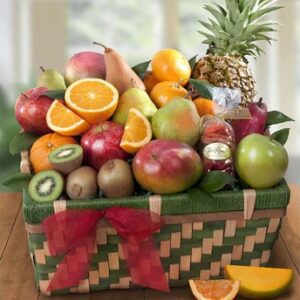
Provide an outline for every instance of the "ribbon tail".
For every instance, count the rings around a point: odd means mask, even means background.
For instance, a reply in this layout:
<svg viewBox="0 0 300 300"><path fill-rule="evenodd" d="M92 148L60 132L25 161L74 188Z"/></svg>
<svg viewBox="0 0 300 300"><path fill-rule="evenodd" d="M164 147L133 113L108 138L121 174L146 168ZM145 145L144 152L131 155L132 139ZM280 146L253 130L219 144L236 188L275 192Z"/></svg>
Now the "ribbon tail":
<svg viewBox="0 0 300 300"><path fill-rule="evenodd" d="M134 284L135 284L165 292L169 292L170 291L168 283L161 263L159 252L152 237L150 237L146 240L142 241L138 243L122 243L122 247L126 258L130 275Z"/></svg>

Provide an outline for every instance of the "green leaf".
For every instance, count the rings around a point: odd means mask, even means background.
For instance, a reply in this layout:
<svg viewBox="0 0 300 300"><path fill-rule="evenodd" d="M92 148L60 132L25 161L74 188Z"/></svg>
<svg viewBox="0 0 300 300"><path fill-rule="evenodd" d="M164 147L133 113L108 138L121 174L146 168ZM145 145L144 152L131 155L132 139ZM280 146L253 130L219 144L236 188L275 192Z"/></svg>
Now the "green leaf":
<svg viewBox="0 0 300 300"><path fill-rule="evenodd" d="M132 67L132 69L142 80L144 77L146 72L151 61L151 60L144 62L136 65Z"/></svg>
<svg viewBox="0 0 300 300"><path fill-rule="evenodd" d="M212 95L211 90L213 87L214 86L205 81L193 79L191 79L190 78L189 83L191 83L194 89L199 92L201 97L208 99L212 99Z"/></svg>
<svg viewBox="0 0 300 300"><path fill-rule="evenodd" d="M21 132L23 133L18 133L11 141L9 146L9 150L10 154L14 155L21 152L21 151L28 150L32 145L39 137L39 136L34 135L31 133L25 132Z"/></svg>
<svg viewBox="0 0 300 300"><path fill-rule="evenodd" d="M189 63L191 70L193 70L195 66L197 58L198 55L197 55L193 56L193 57L189 59Z"/></svg>
<svg viewBox="0 0 300 300"><path fill-rule="evenodd" d="M271 138L279 142L280 144L285 145L286 141L287 142L290 130L289 128L286 128L279 130L275 132L271 135Z"/></svg>
<svg viewBox="0 0 300 300"><path fill-rule="evenodd" d="M272 111L268 112L268 117L266 127L276 124L278 124L290 121L294 121L294 120L282 113L278 111Z"/></svg>
<svg viewBox="0 0 300 300"><path fill-rule="evenodd" d="M50 90L45 92L42 94L50 98L55 99L64 99L65 93L66 90Z"/></svg>
<svg viewBox="0 0 300 300"><path fill-rule="evenodd" d="M204 8L205 9L212 14L222 28L225 29L225 17L220 11L215 8L212 7L208 5L205 5Z"/></svg>
<svg viewBox="0 0 300 300"><path fill-rule="evenodd" d="M216 3L214 3L215 5L223 15L224 16L226 17L227 15L227 11L220 5Z"/></svg>
<svg viewBox="0 0 300 300"><path fill-rule="evenodd" d="M199 187L203 190L209 193L215 192L222 189L225 185L232 183L236 180L226 172L218 171L212 171L207 173L206 173L200 182Z"/></svg>
<svg viewBox="0 0 300 300"><path fill-rule="evenodd" d="M271 7L256 11L250 14L249 18L249 22L251 23L258 20L259 19L263 16L267 14L280 9L284 7L280 7L278 6L276 7Z"/></svg>
<svg viewBox="0 0 300 300"><path fill-rule="evenodd" d="M193 201L205 201L206 204L209 201L213 201L213 197L208 193L198 188L194 188L187 191L189 198Z"/></svg>
<svg viewBox="0 0 300 300"><path fill-rule="evenodd" d="M32 177L32 175L31 174L21 173L16 173L10 176L2 182L2 186L3 185L15 190L21 190L25 188L28 188L28 185Z"/></svg>
<svg viewBox="0 0 300 300"><path fill-rule="evenodd" d="M227 8L230 13L230 18L233 23L236 23L238 20L240 12L239 11L239 7L237 2L235 1L229 0L225 0Z"/></svg>

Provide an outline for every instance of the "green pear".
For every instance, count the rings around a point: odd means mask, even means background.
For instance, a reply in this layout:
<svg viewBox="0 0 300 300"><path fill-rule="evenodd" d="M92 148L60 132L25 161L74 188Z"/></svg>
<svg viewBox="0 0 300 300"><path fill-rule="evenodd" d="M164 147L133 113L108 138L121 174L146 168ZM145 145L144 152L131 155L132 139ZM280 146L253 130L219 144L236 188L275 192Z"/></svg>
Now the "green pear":
<svg viewBox="0 0 300 300"><path fill-rule="evenodd" d="M178 98L173 100L166 104L157 111L152 118L152 127L154 135L158 139L163 139L174 140L188 144L193 147L199 140L200 136L200 118L195 105L193 102L184 98Z"/></svg>
<svg viewBox="0 0 300 300"><path fill-rule="evenodd" d="M148 118L150 118L156 113L157 109L155 105L145 91L141 89L132 87L126 90L121 96L116 110L113 116L113 121L122 125L125 125L128 115L128 113L131 108L135 108L144 114Z"/></svg>
<svg viewBox="0 0 300 300"><path fill-rule="evenodd" d="M37 85L37 87L45 87L49 90L65 90L66 88L66 86L64 78L58 71L51 69L49 69L45 70L42 66L41 68L42 72L38 78Z"/></svg>

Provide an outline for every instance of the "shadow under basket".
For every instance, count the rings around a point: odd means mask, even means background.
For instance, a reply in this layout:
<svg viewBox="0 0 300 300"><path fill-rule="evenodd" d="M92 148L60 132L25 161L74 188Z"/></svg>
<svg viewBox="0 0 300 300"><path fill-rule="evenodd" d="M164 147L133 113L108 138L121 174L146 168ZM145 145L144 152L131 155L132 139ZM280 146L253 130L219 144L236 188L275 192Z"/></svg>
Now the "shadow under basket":
<svg viewBox="0 0 300 300"><path fill-rule="evenodd" d="M273 189L257 190L227 191L213 193L211 199L196 199L188 194L141 196L113 199L96 199L75 201L65 200L60 200L49 203L37 203L30 198L27 192L24 192L23 210L30 253L33 263L37 285L43 294L50 295L46 290L51 279L63 257L50 255L46 239L41 226L43 219L60 211L76 209L105 209L113 206L137 208L153 211L163 216L166 224L153 235L160 253L161 261L170 287L185 286L190 278L212 279L222 277L224 265L231 264L261 266L268 265L271 252L279 233L281 218L285 216L290 194L288 186L284 180ZM87 277L81 281L79 286L53 292L50 294L86 293L99 290L137 288L131 281L122 249L120 245L121 240L114 229L105 221L100 221L97 227L96 239L97 243L92 258ZM23 160L21 166L23 171L29 171L28 163Z"/></svg>

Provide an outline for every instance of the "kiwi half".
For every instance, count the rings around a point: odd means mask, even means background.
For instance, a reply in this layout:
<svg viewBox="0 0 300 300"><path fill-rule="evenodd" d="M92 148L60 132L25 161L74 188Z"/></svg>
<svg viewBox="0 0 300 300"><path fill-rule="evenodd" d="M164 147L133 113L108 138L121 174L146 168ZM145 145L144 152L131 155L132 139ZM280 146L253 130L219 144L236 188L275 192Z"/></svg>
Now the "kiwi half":
<svg viewBox="0 0 300 300"><path fill-rule="evenodd" d="M63 190L64 184L64 180L61 174L54 170L45 170L47 171L42 171L33 176L29 184L29 194L33 200L40 202L44 202L57 200L60 196Z"/></svg>
<svg viewBox="0 0 300 300"><path fill-rule="evenodd" d="M68 174L70 173L81 166L83 157L83 150L81 146L80 145L72 144L67 144L62 146L61 146L50 152L48 159L54 169L62 173L63 174Z"/></svg>

